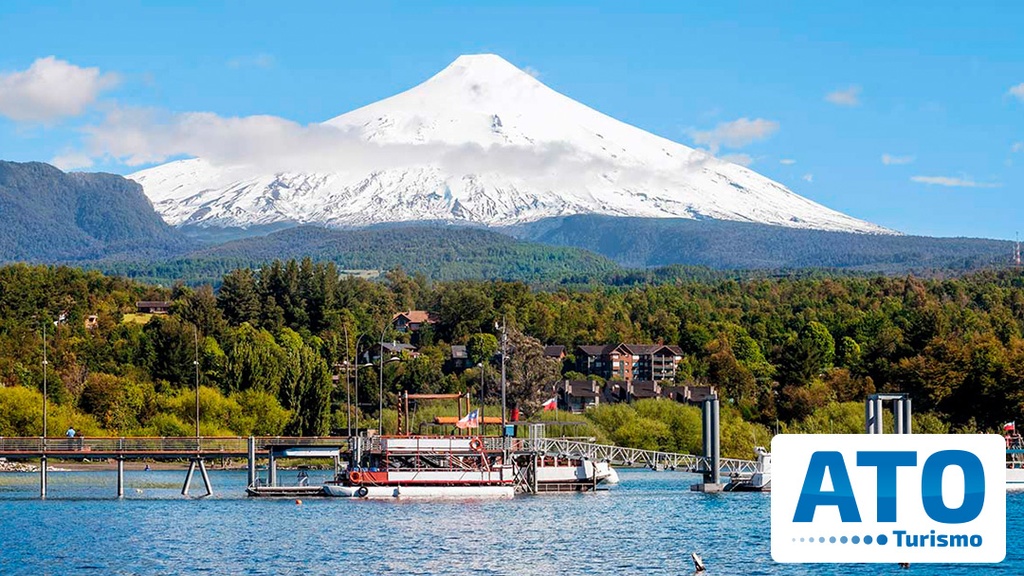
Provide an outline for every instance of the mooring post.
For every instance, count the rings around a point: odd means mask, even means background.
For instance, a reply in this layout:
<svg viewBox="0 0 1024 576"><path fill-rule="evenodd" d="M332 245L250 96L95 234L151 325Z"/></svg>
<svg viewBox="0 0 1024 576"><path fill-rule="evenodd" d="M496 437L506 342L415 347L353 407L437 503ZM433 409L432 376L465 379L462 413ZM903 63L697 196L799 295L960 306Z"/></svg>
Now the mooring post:
<svg viewBox="0 0 1024 576"><path fill-rule="evenodd" d="M712 457L712 448L711 403L711 398L706 398L702 404L702 440L703 456L708 459L708 470L704 470L704 477L706 482L710 477L710 460Z"/></svg>
<svg viewBox="0 0 1024 576"><path fill-rule="evenodd" d="M40 464L40 498L45 499L47 495L47 458L45 455L41 457Z"/></svg>
<svg viewBox="0 0 1024 576"><path fill-rule="evenodd" d="M538 453L534 451L533 455L531 471L531 490L533 494L537 494L539 492L538 479Z"/></svg>
<svg viewBox="0 0 1024 576"><path fill-rule="evenodd" d="M904 421L905 412L904 411L904 399L901 398L893 401L894 434L903 434L905 430Z"/></svg>
<svg viewBox="0 0 1024 576"><path fill-rule="evenodd" d="M277 485L277 479L276 460L273 446L271 447L269 452L268 475L268 485L272 487Z"/></svg>
<svg viewBox="0 0 1024 576"><path fill-rule="evenodd" d="M883 399L877 395L874 400L875 428L875 434L884 434L884 410Z"/></svg>
<svg viewBox="0 0 1024 576"><path fill-rule="evenodd" d="M256 483L256 442L255 437L251 436L248 438L247 453L247 458L248 486L253 487Z"/></svg>
<svg viewBox="0 0 1024 576"><path fill-rule="evenodd" d="M717 396L712 399L711 406L711 427L713 435L711 448L712 448L711 462L712 470L711 482L714 484L720 484L720 405Z"/></svg>
<svg viewBox="0 0 1024 576"><path fill-rule="evenodd" d="M210 496L213 494L212 485L209 478L204 459L200 458L199 457L198 462L199 468L204 484L206 491L206 496Z"/></svg>
<svg viewBox="0 0 1024 576"><path fill-rule="evenodd" d="M874 430L875 414L874 409L875 405L873 400L870 396L865 403L865 434L874 434Z"/></svg>
<svg viewBox="0 0 1024 576"><path fill-rule="evenodd" d="M907 434L912 434L912 417L911 400L908 394L903 401L903 424L904 428L902 433Z"/></svg>
<svg viewBox="0 0 1024 576"><path fill-rule="evenodd" d="M117 465L117 498L124 498L124 459L121 455L116 459Z"/></svg>
<svg viewBox="0 0 1024 576"><path fill-rule="evenodd" d="M190 488L191 483L196 466L196 459L190 459L189 467L186 476L184 484L181 492L183 496L187 496Z"/></svg>

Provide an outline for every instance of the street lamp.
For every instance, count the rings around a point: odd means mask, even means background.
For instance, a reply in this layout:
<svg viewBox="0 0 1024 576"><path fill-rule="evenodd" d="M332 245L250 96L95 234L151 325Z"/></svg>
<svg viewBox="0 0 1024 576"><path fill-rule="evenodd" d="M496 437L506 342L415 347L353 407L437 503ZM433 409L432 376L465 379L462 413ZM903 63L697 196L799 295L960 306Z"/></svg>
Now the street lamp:
<svg viewBox="0 0 1024 576"><path fill-rule="evenodd" d="M484 366L482 362L481 362L476 365L480 371L480 413L481 429L481 433L483 433L484 419L484 404L485 400L484 381L484 372L483 368Z"/></svg>
<svg viewBox="0 0 1024 576"><path fill-rule="evenodd" d="M43 370L43 439L45 445L45 440L48 435L47 410L47 400L48 396L47 387L48 365L46 330L47 321L45 319L42 325L43 347L43 360L42 362Z"/></svg>
<svg viewBox="0 0 1024 576"><path fill-rule="evenodd" d="M351 401L349 369L349 363L347 359L341 363L333 364L337 375L336 378L336 382L340 379L340 375L343 368L345 372L346 388L346 403L347 411L346 415L347 431L347 436L352 437L351 428ZM337 384L335 384L336 389Z"/></svg>
<svg viewBox="0 0 1024 576"><path fill-rule="evenodd" d="M200 402L199 379L199 361L198 332L198 328L194 327L195 356L194 361L195 373L196 407L196 438L198 443L200 436Z"/></svg>

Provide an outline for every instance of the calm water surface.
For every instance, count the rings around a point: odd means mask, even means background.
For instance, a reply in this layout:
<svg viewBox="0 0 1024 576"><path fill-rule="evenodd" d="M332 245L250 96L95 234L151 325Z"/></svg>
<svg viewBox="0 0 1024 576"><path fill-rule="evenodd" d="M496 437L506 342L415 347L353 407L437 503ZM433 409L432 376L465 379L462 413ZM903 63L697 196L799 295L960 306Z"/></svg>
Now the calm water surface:
<svg viewBox="0 0 1024 576"><path fill-rule="evenodd" d="M703 495L687 490L697 477L673 472L621 471L622 485L598 494L536 496L497 502L383 502L307 499L301 507L290 500L245 499L245 471L212 471L215 497L201 500L183 499L179 493L184 471L126 472L127 499L116 501L113 471L50 473L49 500L37 501L37 474L0 474L0 574L167 574L190 573L235 574L496 574L519 575L588 574L693 574L689 553L696 550L705 557L709 575L857 574L1024 574L1024 495L1008 495L1008 559L997 566L915 566L908 572L889 565L838 566L778 565L770 559L768 494ZM192 490L202 489L198 474ZM282 471L284 481L293 473Z"/></svg>

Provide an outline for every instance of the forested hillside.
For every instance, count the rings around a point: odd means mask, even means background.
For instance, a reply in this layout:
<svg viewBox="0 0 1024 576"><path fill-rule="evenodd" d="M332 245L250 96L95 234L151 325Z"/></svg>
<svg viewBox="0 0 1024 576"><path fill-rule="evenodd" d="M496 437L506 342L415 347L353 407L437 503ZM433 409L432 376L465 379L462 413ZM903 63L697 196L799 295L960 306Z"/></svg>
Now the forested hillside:
<svg viewBox="0 0 1024 576"><path fill-rule="evenodd" d="M686 351L679 381L714 384L726 399L729 441L738 450L776 428L857 433L862 425L861 399L869 392L899 390L912 394L918 431L995 429L1003 422L1024 417L1024 275L1016 271L976 274L946 281L901 277L728 280L585 290L538 291L516 282L433 282L395 270L380 281L339 277L334 265L305 262L277 262L256 272L244 268L225 275L219 294L207 287L164 290L76 269L14 265L0 270L0 435L36 435L41 427L42 350L41 329L46 326L50 367L51 433L71 423L88 434L189 434L193 427L194 354L198 340L204 434L326 434L346 428L345 388L331 385L337 365L373 348L395 311L424 308L438 314L438 324L420 335L420 356L385 365L385 406L403 389L416 392L478 391L479 370L452 373L444 367L451 343L468 343L486 360L496 318L507 317L513 349L509 359L510 400L531 415L567 366L549 363L536 351L543 344L674 342ZM695 412L655 401L634 406L607 406L585 416L588 433L627 445L684 446L678 427L687 427ZM360 370L360 423L375 425L378 392L376 366ZM136 300L173 299L172 314L148 317L135 314ZM384 340L402 340L408 336L384 330ZM496 368L486 364L485 380L494 383ZM88 315L98 316L94 328L85 327ZM394 413L386 410L384 421L393 426Z"/></svg>
<svg viewBox="0 0 1024 576"><path fill-rule="evenodd" d="M677 264L725 269L795 269L808 267L864 270L887 273L904 273L938 269L964 271L1010 263L1012 247L1010 242L984 239L932 237L832 232L750 223L703 219L620 218L591 215L580 215L541 221L511 229L511 233L524 239L552 245L583 247L607 257L626 267L641 268Z"/></svg>
<svg viewBox="0 0 1024 576"><path fill-rule="evenodd" d="M104 270L154 282L170 284L179 279L217 284L224 274L240 266L259 267L278 259L311 257L315 260L332 262L341 269L372 270L387 270L399 267L409 271L426 274L434 280L477 279L499 279L557 283L568 278L599 279L619 268L614 262L582 249L541 245L522 241L485 229L450 226L405 226L356 230L333 230L315 226L303 226L196 250L184 257L158 261L120 260L103 262L95 265Z"/></svg>
<svg viewBox="0 0 1024 576"><path fill-rule="evenodd" d="M160 219L137 183L112 174L94 173L65 173L45 163L16 163L0 161L0 262L19 261L45 262L83 260L130 255L137 257L159 257L186 251L192 244L186 237Z"/></svg>

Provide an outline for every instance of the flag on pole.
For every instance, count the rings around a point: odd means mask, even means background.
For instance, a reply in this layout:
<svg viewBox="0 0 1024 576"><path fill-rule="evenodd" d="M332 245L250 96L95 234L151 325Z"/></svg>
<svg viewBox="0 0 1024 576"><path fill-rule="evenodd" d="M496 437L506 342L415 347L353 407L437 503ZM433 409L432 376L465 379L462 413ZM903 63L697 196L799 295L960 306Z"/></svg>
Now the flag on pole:
<svg viewBox="0 0 1024 576"><path fill-rule="evenodd" d="M1012 421L1007 423L1003 425L1004 432L1011 431L1015 431L1015 421Z"/></svg>
<svg viewBox="0 0 1024 576"><path fill-rule="evenodd" d="M557 410L557 396L551 398L544 402L541 406L543 411L553 410Z"/></svg>
<svg viewBox="0 0 1024 576"><path fill-rule="evenodd" d="M473 428L478 427L480 423L479 418L479 413L477 409L475 409L456 422L456 427L460 429Z"/></svg>

